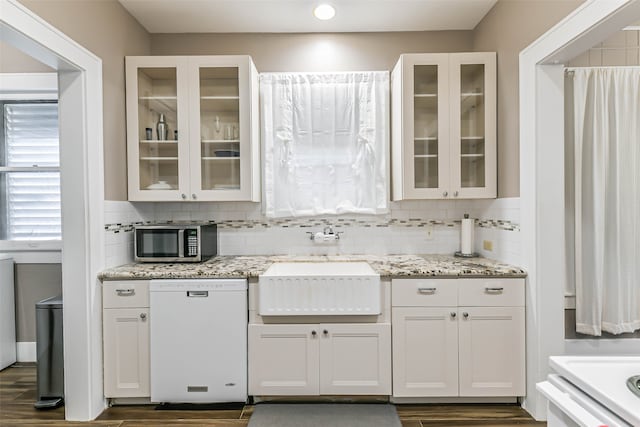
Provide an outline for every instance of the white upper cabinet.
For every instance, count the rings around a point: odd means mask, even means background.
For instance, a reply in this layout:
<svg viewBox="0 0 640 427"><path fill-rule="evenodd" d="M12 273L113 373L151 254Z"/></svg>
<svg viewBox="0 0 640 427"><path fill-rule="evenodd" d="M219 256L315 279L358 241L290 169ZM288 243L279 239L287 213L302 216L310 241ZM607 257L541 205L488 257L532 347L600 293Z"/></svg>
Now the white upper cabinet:
<svg viewBox="0 0 640 427"><path fill-rule="evenodd" d="M420 199L496 198L496 144L496 53L444 53L440 54L406 54L401 56L392 73L392 200Z"/></svg>
<svg viewBox="0 0 640 427"><path fill-rule="evenodd" d="M258 73L249 56L153 56L153 57L126 57L128 171L129 175L129 201L259 201L260 192L259 175Z"/></svg>

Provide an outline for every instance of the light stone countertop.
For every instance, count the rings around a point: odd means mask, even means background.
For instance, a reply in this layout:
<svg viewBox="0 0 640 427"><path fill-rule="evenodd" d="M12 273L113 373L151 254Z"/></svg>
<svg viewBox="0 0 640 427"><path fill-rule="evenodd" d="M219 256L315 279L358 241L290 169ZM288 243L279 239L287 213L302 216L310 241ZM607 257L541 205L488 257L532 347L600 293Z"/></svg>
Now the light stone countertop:
<svg viewBox="0 0 640 427"><path fill-rule="evenodd" d="M458 258L451 255L348 255L326 256L280 256L217 256L201 263L133 263L107 269L100 273L99 278L103 280L167 279L228 278L255 278L267 270L270 265L276 262L365 261L382 277L393 278L440 277L526 277L526 272L521 268L485 258Z"/></svg>

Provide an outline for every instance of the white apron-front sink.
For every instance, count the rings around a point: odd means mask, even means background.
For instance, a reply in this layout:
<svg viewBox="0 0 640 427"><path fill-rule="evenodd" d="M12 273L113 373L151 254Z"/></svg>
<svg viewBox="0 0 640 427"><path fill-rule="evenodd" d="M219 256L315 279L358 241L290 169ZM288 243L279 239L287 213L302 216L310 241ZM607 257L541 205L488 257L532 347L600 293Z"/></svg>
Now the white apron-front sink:
<svg viewBox="0 0 640 427"><path fill-rule="evenodd" d="M380 276L365 262L280 262L272 265L259 278L259 315L264 316L344 315L377 315L381 313L381 295Z"/></svg>

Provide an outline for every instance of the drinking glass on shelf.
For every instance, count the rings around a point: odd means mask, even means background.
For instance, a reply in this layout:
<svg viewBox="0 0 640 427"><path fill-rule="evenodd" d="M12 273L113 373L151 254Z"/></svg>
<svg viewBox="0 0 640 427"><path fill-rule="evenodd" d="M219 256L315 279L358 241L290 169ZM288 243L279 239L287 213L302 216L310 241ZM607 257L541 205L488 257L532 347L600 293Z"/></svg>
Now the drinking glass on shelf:
<svg viewBox="0 0 640 427"><path fill-rule="evenodd" d="M227 140L231 140L233 136L232 124L227 124L225 128L224 139Z"/></svg>

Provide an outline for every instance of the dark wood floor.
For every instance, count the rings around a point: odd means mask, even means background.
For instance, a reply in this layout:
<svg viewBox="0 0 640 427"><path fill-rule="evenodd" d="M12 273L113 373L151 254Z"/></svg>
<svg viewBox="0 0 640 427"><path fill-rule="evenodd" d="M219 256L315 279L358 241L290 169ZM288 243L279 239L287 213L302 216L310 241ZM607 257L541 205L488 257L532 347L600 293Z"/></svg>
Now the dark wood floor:
<svg viewBox="0 0 640 427"><path fill-rule="evenodd" d="M120 427L163 426L163 427L194 426L226 427L247 426L253 407L248 405L241 409L206 411L156 411L153 406L116 406L106 409L97 420L89 423L64 422L64 409L38 411L33 408L33 404L36 399L36 372L33 364L17 364L0 372L0 426L5 427L15 426L19 427L85 425ZM499 427L544 426L546 423L537 423L524 411L516 405L398 405L397 408L403 427L430 427L434 426L451 427Z"/></svg>

